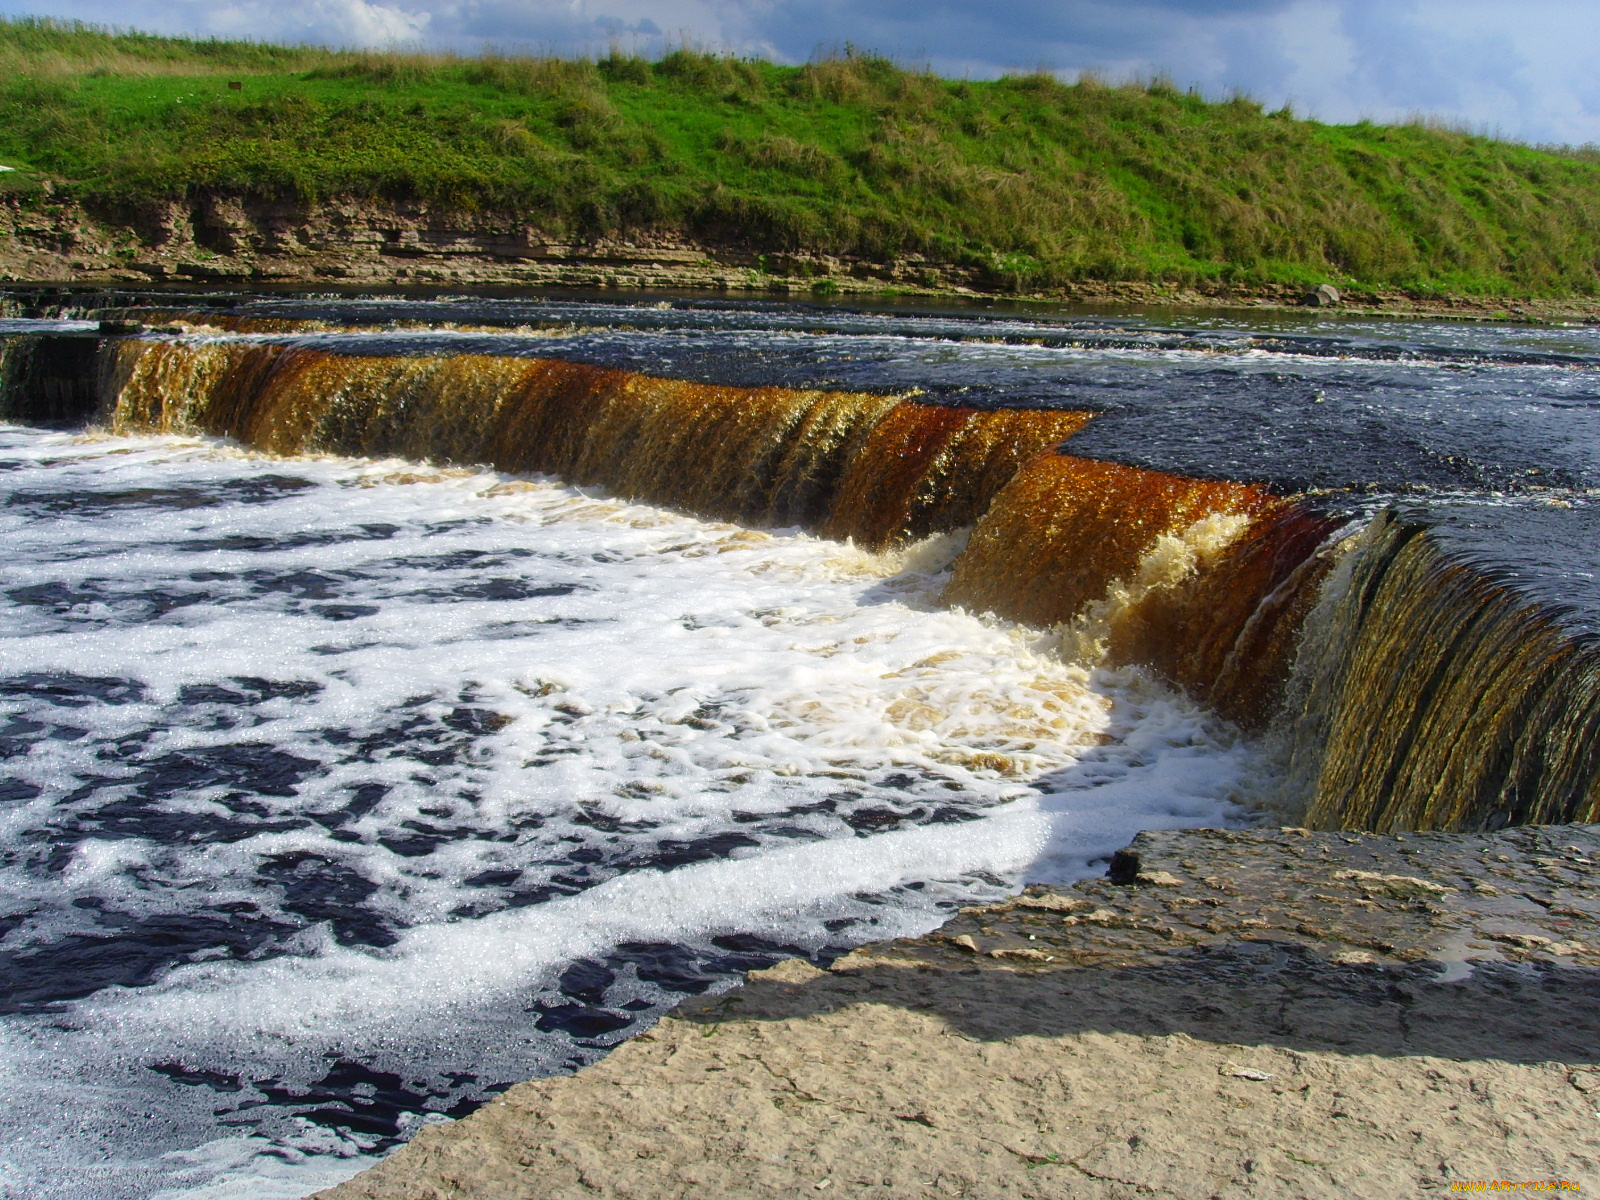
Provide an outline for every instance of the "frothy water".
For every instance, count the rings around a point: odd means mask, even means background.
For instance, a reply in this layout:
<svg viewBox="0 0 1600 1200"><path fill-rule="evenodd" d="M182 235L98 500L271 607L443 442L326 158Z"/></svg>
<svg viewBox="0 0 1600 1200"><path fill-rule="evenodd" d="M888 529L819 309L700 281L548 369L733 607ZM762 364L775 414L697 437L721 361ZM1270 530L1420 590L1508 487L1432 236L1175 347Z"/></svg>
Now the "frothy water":
<svg viewBox="0 0 1600 1200"><path fill-rule="evenodd" d="M882 556L808 536L711 523L541 480L391 461L263 458L205 439L85 437L9 427L0 434L0 529L6 555L0 677L0 911L4 1070L0 1194L10 1197L297 1196L350 1175L428 1121L461 1114L513 1080L577 1067L648 1024L684 995L730 986L750 968L933 928L953 906L990 898L1028 878L1070 879L1145 828L1234 822L1260 763L1201 709L1133 672L1089 672L1067 661L1053 636L940 608L936 601L962 537L949 534Z"/></svg>

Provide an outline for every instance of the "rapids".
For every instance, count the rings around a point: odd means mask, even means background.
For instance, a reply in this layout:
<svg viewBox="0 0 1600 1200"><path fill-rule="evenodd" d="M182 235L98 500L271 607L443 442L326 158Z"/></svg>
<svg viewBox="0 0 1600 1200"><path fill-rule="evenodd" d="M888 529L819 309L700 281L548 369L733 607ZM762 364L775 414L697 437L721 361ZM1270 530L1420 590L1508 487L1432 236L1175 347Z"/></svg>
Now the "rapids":
<svg viewBox="0 0 1600 1200"><path fill-rule="evenodd" d="M1 732L8 762L0 838L5 1079L3 1182L7 1196L294 1195L347 1174L426 1120L464 1112L504 1083L586 1062L687 994L726 986L751 967L932 927L954 906L998 895L1023 871L1079 874L1142 827L1237 820L1249 749L1197 707L1133 675L1092 675L1061 660L1045 635L948 611L935 602L957 544L943 538L880 555L799 534L763 533L600 497L555 482L387 460L261 458L211 440L54 434L11 427L0 444L0 523L7 551Z"/></svg>
<svg viewBox="0 0 1600 1200"><path fill-rule="evenodd" d="M1593 490L1599 483L1595 332L1285 318L1158 321L1115 315L878 311L707 301L104 297L48 303L35 295L29 315L0 322L0 399L19 424L0 436L0 533L7 556L0 608L0 943L6 1089L0 1186L6 1196L294 1196L350 1173L425 1122L463 1113L508 1082L589 1062L686 994L730 986L751 967L934 927L955 906L1090 871L1141 828L1288 818L1328 827L1457 828L1595 817L1600 759ZM102 318L137 319L156 331L100 337Z"/></svg>

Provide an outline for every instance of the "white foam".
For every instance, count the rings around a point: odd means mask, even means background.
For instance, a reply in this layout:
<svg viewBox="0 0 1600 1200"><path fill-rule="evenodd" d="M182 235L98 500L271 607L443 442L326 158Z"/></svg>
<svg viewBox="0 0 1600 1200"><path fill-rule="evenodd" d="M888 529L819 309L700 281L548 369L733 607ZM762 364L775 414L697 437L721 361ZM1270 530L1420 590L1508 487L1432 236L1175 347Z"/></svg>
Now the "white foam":
<svg viewBox="0 0 1600 1200"><path fill-rule="evenodd" d="M532 1023L564 965L632 943L697 945L738 933L808 949L926 931L950 908L1026 879L1080 875L1142 828L1237 820L1252 755L1194 706L1130 672L1092 674L1061 660L1046 635L934 607L957 538L882 557L801 535L755 533L539 481L393 462L264 459L214 441L174 438L83 437L0 429L0 455L21 463L0 484L29 502L0 506L11 605L0 608L4 676L133 680L112 702L9 697L3 711L65 730L9 765L41 794L0 804L0 915L29 913L3 949L45 948L125 922L209 919L233 910L282 927L242 956L202 948L140 988L105 987L54 1016L12 1016L0 1025L9 1100L0 1121L4 1186L58 1196L290 1194L339 1175L364 1145L265 1109L238 1113L242 1136L225 1136L216 1116L268 1076L308 1094L334 1055L361 1061L426 1090L451 1071L473 1071L485 1083L554 1070L592 1051ZM371 892L348 905L394 939L386 946L291 899L309 871ZM243 1078L240 1093L169 1083L151 1063ZM624 968L614 997L664 1005L672 992ZM261 699L240 679L315 686ZM358 788L386 789L360 811L346 809ZM266 499L272 475L309 482ZM556 889L539 904L516 900L517 889ZM42 863L54 828L66 861Z"/></svg>
<svg viewBox="0 0 1600 1200"><path fill-rule="evenodd" d="M174 1152L162 1157L173 1185L155 1192L149 1200L294 1200L342 1183L372 1163L358 1148L331 1135L320 1136L308 1129L300 1147L257 1137L219 1138L188 1151Z"/></svg>
<svg viewBox="0 0 1600 1200"><path fill-rule="evenodd" d="M207 964L177 968L157 985L79 1004L76 1017L89 1028L204 1029L208 1039L226 1033L317 1043L331 1027L362 1039L405 1036L419 1021L431 1026L456 1009L493 1004L516 989L531 990L552 968L626 942L700 938L735 930L777 930L786 916L815 909L842 895L883 890L914 880L955 877L976 870L1010 874L1024 870L1043 851L1051 823L1037 804L1021 802L1000 809L957 838L938 826L785 847L742 860L703 862L668 871L642 870L623 875L576 896L463 922L416 927L383 957L337 947L309 957L281 958L258 964ZM920 912L894 926L894 934L929 927Z"/></svg>

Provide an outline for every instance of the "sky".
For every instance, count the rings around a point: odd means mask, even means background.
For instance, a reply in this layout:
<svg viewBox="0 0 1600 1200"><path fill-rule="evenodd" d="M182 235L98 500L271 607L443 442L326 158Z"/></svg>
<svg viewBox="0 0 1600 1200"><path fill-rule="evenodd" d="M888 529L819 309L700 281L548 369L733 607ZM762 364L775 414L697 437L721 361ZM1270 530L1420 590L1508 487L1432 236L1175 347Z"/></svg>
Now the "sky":
<svg viewBox="0 0 1600 1200"><path fill-rule="evenodd" d="M1298 114L1332 122L1432 117L1461 128L1537 143L1600 143L1600 4L1593 0L0 0L0 14L51 16L150 31L350 46L392 46L558 53L603 53L611 45L651 56L676 43L796 64L851 45L950 76L978 79L1043 68L1069 80L1088 70L1113 80L1161 74L1214 98L1241 91L1275 108L1288 102Z"/></svg>

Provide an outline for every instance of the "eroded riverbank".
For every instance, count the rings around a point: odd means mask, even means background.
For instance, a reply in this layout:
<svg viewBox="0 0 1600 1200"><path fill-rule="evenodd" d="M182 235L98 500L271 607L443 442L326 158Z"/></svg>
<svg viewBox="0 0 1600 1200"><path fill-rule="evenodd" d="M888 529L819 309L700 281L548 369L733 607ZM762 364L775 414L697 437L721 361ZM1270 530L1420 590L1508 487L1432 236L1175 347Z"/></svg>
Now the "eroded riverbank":
<svg viewBox="0 0 1600 1200"><path fill-rule="evenodd" d="M946 263L916 253L882 260L859 256L757 250L676 236L565 241L547 237L520 223L486 217L442 219L421 206L348 201L305 207L265 204L164 205L121 223L96 216L77 203L53 199L32 206L8 203L0 196L0 279L20 290L193 286L269 289L444 289L483 292L561 289L803 299L909 300L1112 308L1140 307L1184 313L1302 311L1318 303L1312 288L1291 284L1183 283L1129 279L1085 279L1039 291L985 268ZM1372 286L1338 289L1337 312L1386 318L1600 324L1600 298L1583 295L1473 295Z"/></svg>

